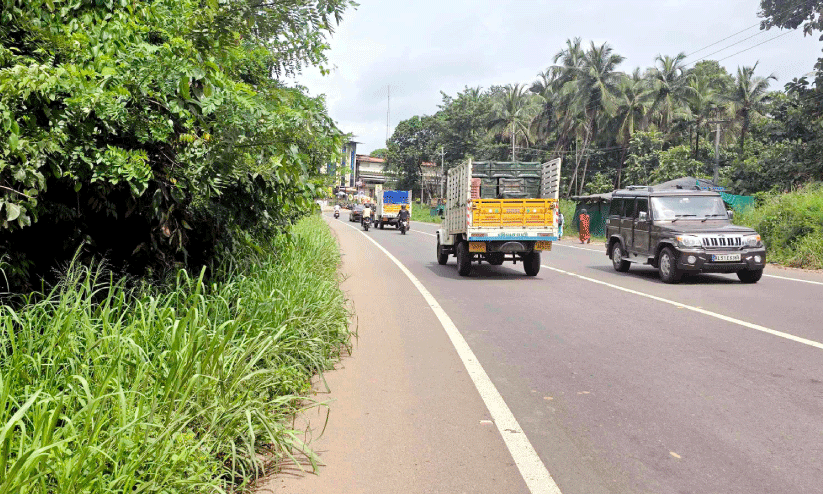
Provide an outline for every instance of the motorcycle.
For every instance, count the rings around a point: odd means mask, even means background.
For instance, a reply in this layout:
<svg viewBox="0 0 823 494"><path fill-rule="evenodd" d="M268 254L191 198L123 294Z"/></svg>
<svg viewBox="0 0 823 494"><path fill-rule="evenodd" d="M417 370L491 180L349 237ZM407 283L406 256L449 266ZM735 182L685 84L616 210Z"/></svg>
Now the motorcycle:
<svg viewBox="0 0 823 494"><path fill-rule="evenodd" d="M371 218L369 217L364 217L362 221L362 224L365 231L368 231L371 224Z"/></svg>
<svg viewBox="0 0 823 494"><path fill-rule="evenodd" d="M400 230L402 235L405 235L407 230L409 229L409 224L407 219L403 219L405 220L400 220L399 225L400 223Z"/></svg>
<svg viewBox="0 0 823 494"><path fill-rule="evenodd" d="M340 213L338 210L335 210L334 213L334 217L335 219L339 219Z"/></svg>

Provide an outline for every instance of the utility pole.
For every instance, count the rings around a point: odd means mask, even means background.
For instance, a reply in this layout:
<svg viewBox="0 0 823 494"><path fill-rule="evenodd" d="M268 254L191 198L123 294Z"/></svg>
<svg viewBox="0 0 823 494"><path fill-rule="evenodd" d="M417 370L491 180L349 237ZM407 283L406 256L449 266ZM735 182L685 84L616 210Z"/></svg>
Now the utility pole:
<svg viewBox="0 0 823 494"><path fill-rule="evenodd" d="M716 120L707 122L710 124L716 124L715 134L716 132L715 141L715 161L713 177L713 182L716 187L719 181L719 151L721 130L721 124L728 122L725 120Z"/></svg>
<svg viewBox="0 0 823 494"><path fill-rule="evenodd" d="M387 88L388 92L387 101L387 115L386 136L385 143L387 147L388 136L389 138L390 116L390 85L388 85Z"/></svg>

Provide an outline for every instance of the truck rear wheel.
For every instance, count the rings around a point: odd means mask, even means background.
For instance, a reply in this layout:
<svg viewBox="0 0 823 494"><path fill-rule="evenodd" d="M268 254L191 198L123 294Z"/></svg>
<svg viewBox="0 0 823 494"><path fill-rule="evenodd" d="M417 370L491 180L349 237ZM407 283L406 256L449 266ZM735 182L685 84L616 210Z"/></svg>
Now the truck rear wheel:
<svg viewBox="0 0 823 494"><path fill-rule="evenodd" d="M471 270L471 254L469 253L468 246L467 242L461 241L457 246L457 268L459 276L466 276L470 274Z"/></svg>
<svg viewBox="0 0 823 494"><path fill-rule="evenodd" d="M523 262L525 273L529 276L536 276L539 272L541 265L541 257L540 252L536 251L530 253L523 256Z"/></svg>
<svg viewBox="0 0 823 494"><path fill-rule="evenodd" d="M438 237L437 244L437 260L439 265L446 265L448 261L449 256L449 252L444 249L440 242Z"/></svg>
<svg viewBox="0 0 823 494"><path fill-rule="evenodd" d="M383 230L385 226L385 222L381 219L379 223L379 229Z"/></svg>

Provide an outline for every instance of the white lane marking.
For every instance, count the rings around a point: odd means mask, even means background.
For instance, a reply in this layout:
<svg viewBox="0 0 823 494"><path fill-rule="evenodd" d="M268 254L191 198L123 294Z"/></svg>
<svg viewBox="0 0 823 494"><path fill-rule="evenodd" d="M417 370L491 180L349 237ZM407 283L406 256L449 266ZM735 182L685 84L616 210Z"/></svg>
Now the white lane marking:
<svg viewBox="0 0 823 494"><path fill-rule="evenodd" d="M436 300L424 286L402 263L380 244L360 230L350 225L345 225L360 233L387 255L412 282L424 298L444 328L487 408L526 484L532 494L561 494L560 490L509 408L456 326Z"/></svg>
<svg viewBox="0 0 823 494"><path fill-rule="evenodd" d="M814 281L795 278L773 275L768 274L764 274L763 276L773 278L804 283L819 285L823 286L823 282ZM571 248L581 250L585 250L601 254L605 254L605 250L598 250L575 246L556 243L554 245L562 247Z"/></svg>
<svg viewBox="0 0 823 494"><path fill-rule="evenodd" d="M428 233L417 230L410 230L410 231L419 233L433 237L437 237L437 235L435 234Z"/></svg>
<svg viewBox="0 0 823 494"><path fill-rule="evenodd" d="M774 275L764 274L763 276L767 277L793 281L818 285L822 285L823 287L823 282L820 282L808 280L793 278L786 277Z"/></svg>
<svg viewBox="0 0 823 494"><path fill-rule="evenodd" d="M605 254L605 250L597 250L583 247L579 247L570 245L562 244L558 242L556 242L552 245L554 245L567 248L571 248L579 250L584 250L592 252L600 253Z"/></svg>
<svg viewBox="0 0 823 494"><path fill-rule="evenodd" d="M817 348L823 350L823 343L818 342L761 326L700 308L701 307L690 306L682 303L634 290L560 269L544 265L542 267L553 271L582 279L591 282L612 288L628 293L665 303L679 308L686 309L715 318L741 326L783 338Z"/></svg>

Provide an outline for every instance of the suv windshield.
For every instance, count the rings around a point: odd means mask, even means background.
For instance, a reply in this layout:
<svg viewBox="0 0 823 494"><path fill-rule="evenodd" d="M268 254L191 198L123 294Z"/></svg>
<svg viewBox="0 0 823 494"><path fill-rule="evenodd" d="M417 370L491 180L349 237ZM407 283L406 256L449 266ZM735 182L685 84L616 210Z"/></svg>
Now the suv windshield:
<svg viewBox="0 0 823 494"><path fill-rule="evenodd" d="M728 217L723 201L720 197L712 196L671 196L667 197L653 197L651 200L655 220L673 220L679 218L693 217L701 219L706 218L713 217L725 219Z"/></svg>

